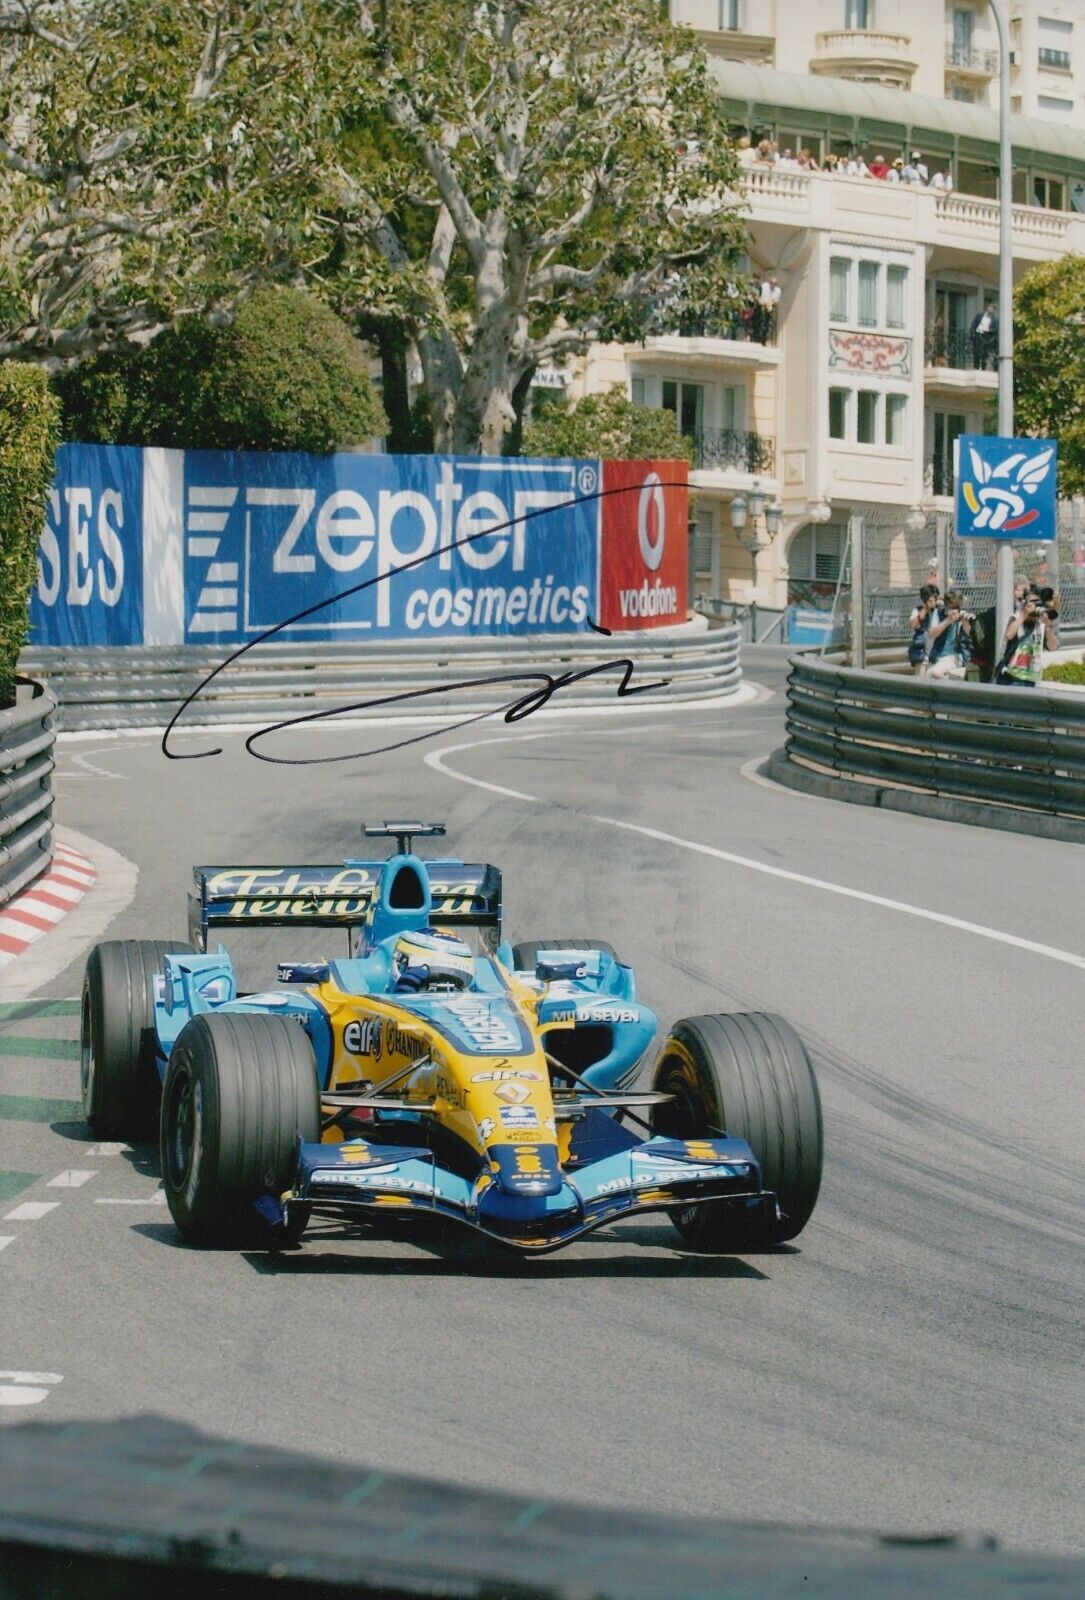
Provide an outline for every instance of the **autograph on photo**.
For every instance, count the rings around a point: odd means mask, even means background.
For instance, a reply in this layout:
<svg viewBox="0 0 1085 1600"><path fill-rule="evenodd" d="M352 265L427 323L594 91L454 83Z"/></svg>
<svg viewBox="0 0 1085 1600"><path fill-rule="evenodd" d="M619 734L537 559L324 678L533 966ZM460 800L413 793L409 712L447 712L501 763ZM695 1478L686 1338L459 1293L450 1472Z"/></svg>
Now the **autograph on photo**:
<svg viewBox="0 0 1085 1600"><path fill-rule="evenodd" d="M622 675L614 693L620 700L667 686L668 678L633 684L635 664L631 658L619 657L586 667L552 674L542 669L508 672L417 688L304 713L257 729L245 739L245 747L257 760L284 765L328 764L384 754L501 714L506 724L522 720L543 708L560 691L586 679L620 670ZM338 755L299 757L272 756L255 747L258 742L279 732L348 715L418 700L434 694L521 683L535 685L515 699L438 728L430 728L375 748ZM373 576L302 609L237 648L207 674L179 706L162 734L161 751L170 760L195 760L222 754L222 747L186 752L170 749L170 737L187 710L221 673L251 650L326 607L392 578L390 572ZM557 505L541 507L451 542L447 549L455 549L545 515L553 515L588 502L639 491L639 486L624 484L571 498ZM435 549L395 567L397 573L421 567L442 552ZM588 628L608 638L612 631L588 619ZM660 487L685 487L685 480L660 480Z"/></svg>

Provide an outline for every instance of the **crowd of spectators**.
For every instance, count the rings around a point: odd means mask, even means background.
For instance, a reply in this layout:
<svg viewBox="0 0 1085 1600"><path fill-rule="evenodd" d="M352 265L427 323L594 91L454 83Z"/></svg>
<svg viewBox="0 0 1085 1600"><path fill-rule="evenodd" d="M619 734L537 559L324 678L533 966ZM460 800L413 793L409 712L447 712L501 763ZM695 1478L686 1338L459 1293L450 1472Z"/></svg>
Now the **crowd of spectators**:
<svg viewBox="0 0 1085 1600"><path fill-rule="evenodd" d="M749 137L744 136L736 142L741 165L757 170L803 171L836 176L864 178L927 187L945 194L953 189L952 176L948 168L939 168L931 175L920 151L912 150L907 159L900 155L889 162L883 154L877 154L868 163L858 151L846 156L830 154L820 163L809 149L785 147L781 149L775 140L764 138L754 145Z"/></svg>

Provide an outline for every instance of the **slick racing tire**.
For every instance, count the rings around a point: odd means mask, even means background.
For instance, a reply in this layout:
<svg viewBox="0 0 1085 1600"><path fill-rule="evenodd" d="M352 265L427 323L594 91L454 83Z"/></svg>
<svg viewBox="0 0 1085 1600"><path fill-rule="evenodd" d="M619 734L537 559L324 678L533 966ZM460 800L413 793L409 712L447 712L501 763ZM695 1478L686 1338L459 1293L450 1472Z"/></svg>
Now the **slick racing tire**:
<svg viewBox="0 0 1085 1600"><path fill-rule="evenodd" d="M746 1221L725 1201L688 1207L671 1213L677 1229L689 1242L703 1249L725 1251L784 1242L800 1234L816 1204L822 1173L823 1135L820 1099L813 1069L801 1039L789 1023L775 1015L750 1013L700 1016L679 1021L663 1044L653 1076L653 1089L674 1096L654 1110L652 1132L683 1138L726 1135L745 1138L760 1163L764 1187L776 1193L783 1216Z"/></svg>
<svg viewBox="0 0 1085 1600"><path fill-rule="evenodd" d="M320 1136L317 1067L311 1043L299 1024L285 1017L253 1013L214 1013L193 1018L183 1029L173 1049L163 1089L161 1123L162 1182L171 1215L184 1238L196 1244L266 1246L297 1241L300 1225L287 1230L264 1222L253 1204L266 1194L278 1199L294 1178L298 1140L317 1142Z"/></svg>
<svg viewBox="0 0 1085 1600"><path fill-rule="evenodd" d="M166 953L192 953L192 947L184 941L106 941L95 946L87 960L82 990L80 1068L83 1105L87 1122L99 1137L136 1138L153 1133L160 1089L155 1048L153 978L161 973Z"/></svg>
<svg viewBox="0 0 1085 1600"><path fill-rule="evenodd" d="M616 951L610 943L599 939L564 936L560 938L524 941L512 946L515 971L534 973L536 967L539 950L563 950L567 949L600 951L618 960Z"/></svg>

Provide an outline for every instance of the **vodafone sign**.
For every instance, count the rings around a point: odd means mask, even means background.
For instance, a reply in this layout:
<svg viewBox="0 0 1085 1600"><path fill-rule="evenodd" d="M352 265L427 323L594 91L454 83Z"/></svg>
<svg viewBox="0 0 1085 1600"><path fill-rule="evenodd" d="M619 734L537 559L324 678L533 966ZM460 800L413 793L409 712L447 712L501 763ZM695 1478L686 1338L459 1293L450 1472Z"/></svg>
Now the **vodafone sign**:
<svg viewBox="0 0 1085 1600"><path fill-rule="evenodd" d="M685 621L688 601L688 467L684 461L654 461L624 462L603 462L600 555L599 602L601 625L616 632L655 627Z"/></svg>

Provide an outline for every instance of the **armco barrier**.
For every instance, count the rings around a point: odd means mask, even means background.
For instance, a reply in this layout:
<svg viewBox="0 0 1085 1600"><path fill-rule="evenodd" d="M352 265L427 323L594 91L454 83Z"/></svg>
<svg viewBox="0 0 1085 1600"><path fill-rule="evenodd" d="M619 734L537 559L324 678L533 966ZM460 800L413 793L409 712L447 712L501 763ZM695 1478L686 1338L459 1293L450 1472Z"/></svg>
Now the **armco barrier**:
<svg viewBox="0 0 1085 1600"><path fill-rule="evenodd" d="M50 782L54 736L51 719L56 705L51 695L36 686L35 698L0 713L0 907L6 904L21 890L49 867L51 856L52 834L52 796Z"/></svg>
<svg viewBox="0 0 1085 1600"><path fill-rule="evenodd" d="M909 800L907 790L957 804L943 806L937 814L1059 836L1085 838L1085 698L1054 691L992 687L847 668L796 657L789 678L785 759L774 759L773 774L796 787L812 788L874 804ZM906 792L877 799L876 787L880 782ZM932 809L902 803L897 809Z"/></svg>
<svg viewBox="0 0 1085 1600"><path fill-rule="evenodd" d="M218 674L186 711L182 725L231 722L260 724L363 703L352 715L433 717L466 716L502 707L545 686L546 675L579 674L625 659L635 664L629 686L667 680L644 695L641 704L687 702L735 692L740 685L739 629L605 638L596 635L540 640L413 640L373 644L261 645ZM57 701L56 726L63 730L162 727L225 655L223 648L192 647L41 649L24 652L19 665L48 684ZM552 703L554 709L616 704L622 673L617 667L557 688ZM453 685L492 678L498 681L458 689Z"/></svg>

